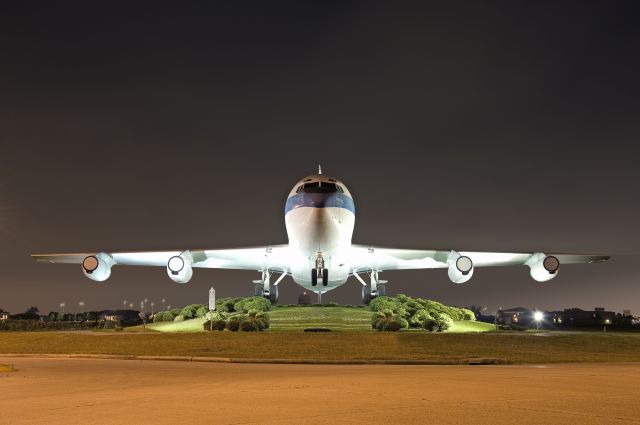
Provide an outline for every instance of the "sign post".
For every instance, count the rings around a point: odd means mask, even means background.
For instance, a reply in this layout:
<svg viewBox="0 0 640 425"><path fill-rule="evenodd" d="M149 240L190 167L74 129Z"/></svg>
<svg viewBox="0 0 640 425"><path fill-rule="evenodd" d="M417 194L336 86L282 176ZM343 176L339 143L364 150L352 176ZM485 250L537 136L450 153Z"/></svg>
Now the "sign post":
<svg viewBox="0 0 640 425"><path fill-rule="evenodd" d="M216 310L215 290L212 286L209 291L209 311L210 313ZM209 318L210 324L210 331L211 333L213 329L212 324L212 315L210 315L210 320Z"/></svg>

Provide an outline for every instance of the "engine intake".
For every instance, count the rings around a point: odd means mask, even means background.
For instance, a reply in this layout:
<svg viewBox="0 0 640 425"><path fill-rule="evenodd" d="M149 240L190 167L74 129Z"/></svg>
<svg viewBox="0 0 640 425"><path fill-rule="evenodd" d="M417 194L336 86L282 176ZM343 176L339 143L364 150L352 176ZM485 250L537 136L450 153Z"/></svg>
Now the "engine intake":
<svg viewBox="0 0 640 425"><path fill-rule="evenodd" d="M451 251L447 263L449 265L448 272L449 279L454 283L458 284L467 282L472 277L474 269L473 262L470 257L461 255L455 251Z"/></svg>
<svg viewBox="0 0 640 425"><path fill-rule="evenodd" d="M537 253L532 255L530 259L524 263L530 267L530 274L533 279L539 282L546 282L556 277L560 266L559 260L554 256L548 256L542 253Z"/></svg>
<svg viewBox="0 0 640 425"><path fill-rule="evenodd" d="M103 252L85 257L82 263L83 272L86 277L94 281L99 282L107 280L111 274L111 268L115 263L112 257L106 253Z"/></svg>
<svg viewBox="0 0 640 425"><path fill-rule="evenodd" d="M192 257L189 251L186 251L178 256L174 256L169 259L167 263L167 274L174 282L182 284L189 282L192 277L193 273L192 265L193 261Z"/></svg>

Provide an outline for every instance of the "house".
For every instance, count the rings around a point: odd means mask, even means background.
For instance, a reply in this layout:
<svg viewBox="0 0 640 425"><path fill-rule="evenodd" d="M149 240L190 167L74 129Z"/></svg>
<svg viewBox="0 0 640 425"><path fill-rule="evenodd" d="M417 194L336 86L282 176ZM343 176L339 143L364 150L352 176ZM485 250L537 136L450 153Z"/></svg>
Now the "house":
<svg viewBox="0 0 640 425"><path fill-rule="evenodd" d="M562 311L558 311L552 312L552 321L556 326L565 327L590 327L610 325L616 324L616 312L608 311L601 307L597 307L592 311L587 311L577 308L565 309Z"/></svg>

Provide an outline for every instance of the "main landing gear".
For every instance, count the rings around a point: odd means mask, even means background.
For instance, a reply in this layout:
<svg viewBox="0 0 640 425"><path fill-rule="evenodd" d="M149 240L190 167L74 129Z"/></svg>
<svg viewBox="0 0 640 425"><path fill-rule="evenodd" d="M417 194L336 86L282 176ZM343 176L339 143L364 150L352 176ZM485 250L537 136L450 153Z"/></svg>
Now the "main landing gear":
<svg viewBox="0 0 640 425"><path fill-rule="evenodd" d="M283 271L274 284L270 284L270 280L272 271L268 270L264 270L262 273L262 279L252 281L255 285L255 295L265 297L263 298L269 299L272 304L277 304L278 300L278 285L284 278L287 274Z"/></svg>
<svg viewBox="0 0 640 425"><path fill-rule="evenodd" d="M358 273L354 273L354 275L360 282L363 285L362 290L362 300L364 304L369 304L371 300L379 296L386 296L386 280L380 280L378 276L378 271L370 271L370 283L368 284L362 279Z"/></svg>
<svg viewBox="0 0 640 425"><path fill-rule="evenodd" d="M324 259L321 252L318 252L316 258L315 264L316 268L311 270L311 282L312 286L317 286L319 280L321 281L323 286L328 286L328 271L326 267L325 269Z"/></svg>

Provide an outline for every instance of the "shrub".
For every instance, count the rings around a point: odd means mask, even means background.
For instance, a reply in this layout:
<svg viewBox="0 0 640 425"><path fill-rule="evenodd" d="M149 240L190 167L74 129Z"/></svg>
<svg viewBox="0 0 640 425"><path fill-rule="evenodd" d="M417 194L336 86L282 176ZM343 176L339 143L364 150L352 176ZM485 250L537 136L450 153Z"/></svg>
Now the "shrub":
<svg viewBox="0 0 640 425"><path fill-rule="evenodd" d="M256 297L251 297L239 299L234 305L234 310L237 312L247 312L251 310L263 311L269 311L271 308L271 302L265 298L260 296L254 296Z"/></svg>
<svg viewBox="0 0 640 425"><path fill-rule="evenodd" d="M260 312L256 310L252 310L248 312L248 317L256 321L257 325L260 328L257 330L264 330L269 328L269 315L264 312Z"/></svg>
<svg viewBox="0 0 640 425"><path fill-rule="evenodd" d="M237 332L240 328L240 326L242 322L247 316L243 314L236 314L238 315L231 316L227 321L227 329L233 332Z"/></svg>
<svg viewBox="0 0 640 425"><path fill-rule="evenodd" d="M403 328L408 327L408 322L403 318L393 313L391 309L386 309L385 311L379 312L374 313L372 320L372 328L373 328L379 331L397 331Z"/></svg>
<svg viewBox="0 0 640 425"><path fill-rule="evenodd" d="M398 307L396 301L392 298L384 296L380 296L373 299L369 304L369 310L374 311L394 310Z"/></svg>
<svg viewBox="0 0 640 425"><path fill-rule="evenodd" d="M433 320L432 316L424 309L418 309L408 320L410 328L424 328L425 320Z"/></svg>
<svg viewBox="0 0 640 425"><path fill-rule="evenodd" d="M430 319L425 320L424 327L427 330L431 332L441 332L445 331L449 329L453 326L453 321L450 317L445 314L434 314L434 316Z"/></svg>
<svg viewBox="0 0 640 425"><path fill-rule="evenodd" d="M193 304L183 307L179 313L179 315L184 316L184 320L191 319L192 319L196 317L203 317L206 312L207 308L205 305L201 304ZM197 316L197 313L200 308L204 308L205 310L204 314L201 316Z"/></svg>
<svg viewBox="0 0 640 425"><path fill-rule="evenodd" d="M219 319L216 319L212 320L206 320L203 324L203 328L206 332L211 330L216 331L222 331L225 329L226 325L226 321L224 320Z"/></svg>
<svg viewBox="0 0 640 425"><path fill-rule="evenodd" d="M176 322L181 322L185 320L185 317L181 315L179 315L175 317L173 321Z"/></svg>
<svg viewBox="0 0 640 425"><path fill-rule="evenodd" d="M476 316L474 312L472 310L465 308L461 308L463 315L463 320L467 320L474 321L476 320Z"/></svg>
<svg viewBox="0 0 640 425"><path fill-rule="evenodd" d="M155 322L162 322L173 321L177 315L174 310L170 310L172 311L164 311L156 313L153 320Z"/></svg>
<svg viewBox="0 0 640 425"><path fill-rule="evenodd" d="M395 332L400 330L402 327L400 322L396 320L385 320L383 324L383 326L382 330L385 331Z"/></svg>
<svg viewBox="0 0 640 425"><path fill-rule="evenodd" d="M203 305L197 309L196 312L196 317L201 318L205 317L209 311L209 310L208 306Z"/></svg>
<svg viewBox="0 0 640 425"><path fill-rule="evenodd" d="M235 312L234 306L236 302L237 302L241 299L239 298L221 298L216 301L216 309L219 311L224 312L231 313Z"/></svg>
<svg viewBox="0 0 640 425"><path fill-rule="evenodd" d="M256 318L254 317L246 317L241 323L240 321L240 329L241 331L250 332L262 330L260 324Z"/></svg>

